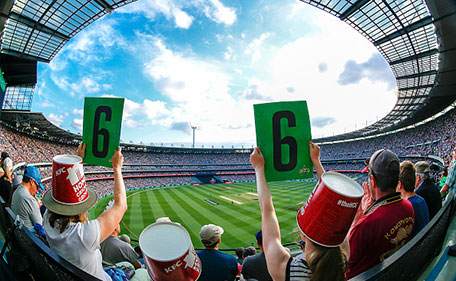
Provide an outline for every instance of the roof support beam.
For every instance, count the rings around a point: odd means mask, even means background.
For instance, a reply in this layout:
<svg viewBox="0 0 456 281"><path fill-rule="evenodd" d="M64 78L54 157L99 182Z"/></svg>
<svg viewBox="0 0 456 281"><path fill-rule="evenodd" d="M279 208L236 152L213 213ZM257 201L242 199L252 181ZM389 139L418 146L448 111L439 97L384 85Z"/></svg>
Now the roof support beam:
<svg viewBox="0 0 456 281"><path fill-rule="evenodd" d="M420 20L403 28L392 33L374 42L373 41L374 46L377 46L384 43L394 39L400 36L415 30L422 27L433 23L433 20L431 16L427 16Z"/></svg>
<svg viewBox="0 0 456 281"><path fill-rule="evenodd" d="M50 28L34 20L19 14L13 12L8 15L2 14L0 14L0 17L7 18L14 20L34 29L45 33L59 38L63 40L68 41L71 39L70 37L65 35L60 32Z"/></svg>
<svg viewBox="0 0 456 281"><path fill-rule="evenodd" d="M439 53L438 49L431 49L431 50L421 53L420 53L407 57L394 61L393 61L388 64L393 65L398 64L422 58L433 55Z"/></svg>
<svg viewBox="0 0 456 281"><path fill-rule="evenodd" d="M114 10L115 9L104 0L94 0L94 2L95 2L99 5L105 9L103 10L111 15Z"/></svg>
<svg viewBox="0 0 456 281"><path fill-rule="evenodd" d="M416 89L431 88L435 85L432 84L428 84L430 85L422 85L410 87L402 88L397 89L400 91L414 90Z"/></svg>
<svg viewBox="0 0 456 281"><path fill-rule="evenodd" d="M416 74L407 75L403 76L400 76L396 78L397 80L404 79L409 79L423 77L423 76L436 75L438 72L436 70L432 70L432 71L421 72Z"/></svg>
<svg viewBox="0 0 456 281"><path fill-rule="evenodd" d="M7 49L5 48L1 50L1 54L2 53L10 55L27 59L37 61L48 63L51 61L40 57L24 54L24 53L13 50Z"/></svg>
<svg viewBox="0 0 456 281"><path fill-rule="evenodd" d="M430 96L428 95L418 95L414 96L400 96L399 95L398 100L407 99L413 99L422 98L426 98Z"/></svg>
<svg viewBox="0 0 456 281"><path fill-rule="evenodd" d="M344 20L360 9L362 7L370 1L371 0L359 0L356 2L346 10L339 16L339 19L343 21Z"/></svg>

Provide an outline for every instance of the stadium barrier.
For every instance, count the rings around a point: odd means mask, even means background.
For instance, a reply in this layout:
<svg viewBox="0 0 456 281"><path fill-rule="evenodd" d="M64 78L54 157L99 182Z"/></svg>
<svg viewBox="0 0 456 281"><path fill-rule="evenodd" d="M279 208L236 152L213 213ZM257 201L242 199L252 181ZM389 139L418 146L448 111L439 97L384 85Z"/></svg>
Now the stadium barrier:
<svg viewBox="0 0 456 281"><path fill-rule="evenodd" d="M356 276L349 280L354 281L369 280L367 281L380 280L417 280L423 273L434 259L441 251L448 227L452 220L455 211L454 194L450 193L444 205L431 221L410 241L403 247L387 259L378 265Z"/></svg>

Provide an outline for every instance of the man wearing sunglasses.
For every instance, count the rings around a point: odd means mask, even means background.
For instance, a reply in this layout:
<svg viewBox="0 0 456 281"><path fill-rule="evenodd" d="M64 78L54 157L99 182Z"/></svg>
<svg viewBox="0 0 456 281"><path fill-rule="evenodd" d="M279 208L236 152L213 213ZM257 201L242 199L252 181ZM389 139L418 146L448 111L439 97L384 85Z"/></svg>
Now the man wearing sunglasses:
<svg viewBox="0 0 456 281"><path fill-rule="evenodd" d="M42 224L42 216L41 216L39 203L35 197L39 190L44 188L41 183L41 177L39 172L37 168L32 166L27 166L24 172L22 183L18 188L14 191L12 199L11 206L12 211L22 219L24 223L24 226L30 229L32 228L34 223Z"/></svg>

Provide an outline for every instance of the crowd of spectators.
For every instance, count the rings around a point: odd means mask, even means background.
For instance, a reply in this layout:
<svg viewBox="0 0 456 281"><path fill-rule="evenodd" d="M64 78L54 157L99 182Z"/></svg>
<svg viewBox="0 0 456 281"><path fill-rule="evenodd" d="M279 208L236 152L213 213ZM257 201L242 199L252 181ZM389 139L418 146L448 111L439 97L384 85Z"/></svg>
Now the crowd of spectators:
<svg viewBox="0 0 456 281"><path fill-rule="evenodd" d="M339 159L366 158L379 148L387 147L398 154L400 158L410 155L433 155L441 157L447 162L451 160L448 156L450 151L455 144L454 140L456 135L454 127L456 116L456 111L454 110L445 115L423 125L400 132L379 137L355 141L327 144L322 144L322 160ZM244 168L248 165L249 153L170 153L125 151L125 164L124 169L140 170L187 169L197 169L204 165L210 168L222 168L229 164L228 168ZM61 154L71 154L76 150L75 146L56 142L52 142L22 134L4 125L0 125L0 150L9 152L10 156L14 163L24 162L29 163L51 162L53 156ZM87 171L104 169L103 168L87 166ZM141 164L152 165L170 165L168 166L141 166ZM358 164L352 164L354 170ZM346 164L340 164L349 169Z"/></svg>
<svg viewBox="0 0 456 281"><path fill-rule="evenodd" d="M343 159L369 157L375 150L387 147L398 154L401 158L408 155L433 155L441 157L447 163L451 160L449 156L452 149L455 145L456 130L455 129L456 111L454 110L432 121L414 128L396 133L374 138L349 142L321 145L322 151L322 159Z"/></svg>

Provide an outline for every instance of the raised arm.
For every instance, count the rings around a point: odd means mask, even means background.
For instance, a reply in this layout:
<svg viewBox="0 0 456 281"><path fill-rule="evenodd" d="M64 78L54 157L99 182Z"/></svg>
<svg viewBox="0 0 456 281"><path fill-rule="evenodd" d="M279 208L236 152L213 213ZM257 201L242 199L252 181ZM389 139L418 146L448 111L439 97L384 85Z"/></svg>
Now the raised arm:
<svg viewBox="0 0 456 281"><path fill-rule="evenodd" d="M106 239L112 233L115 228L120 222L123 216L127 209L127 204L125 188L124 183L122 176L121 170L123 163L123 156L119 147L114 153L112 159L112 163L114 175L114 203L112 207L105 211L97 218L99 222L101 231L100 238L100 243Z"/></svg>
<svg viewBox="0 0 456 281"><path fill-rule="evenodd" d="M319 180L321 177L321 176L325 171L320 161L320 147L316 144L315 144L310 141L309 140L310 156L311 160L316 169L318 178Z"/></svg>
<svg viewBox="0 0 456 281"><path fill-rule="evenodd" d="M264 158L259 147L254 149L250 157L250 162L255 170L258 196L262 218L262 225L263 245L269 272L274 281L281 281L285 280L287 262L289 261L290 256L281 243L280 228L274 208L270 191L265 178L264 169Z"/></svg>

